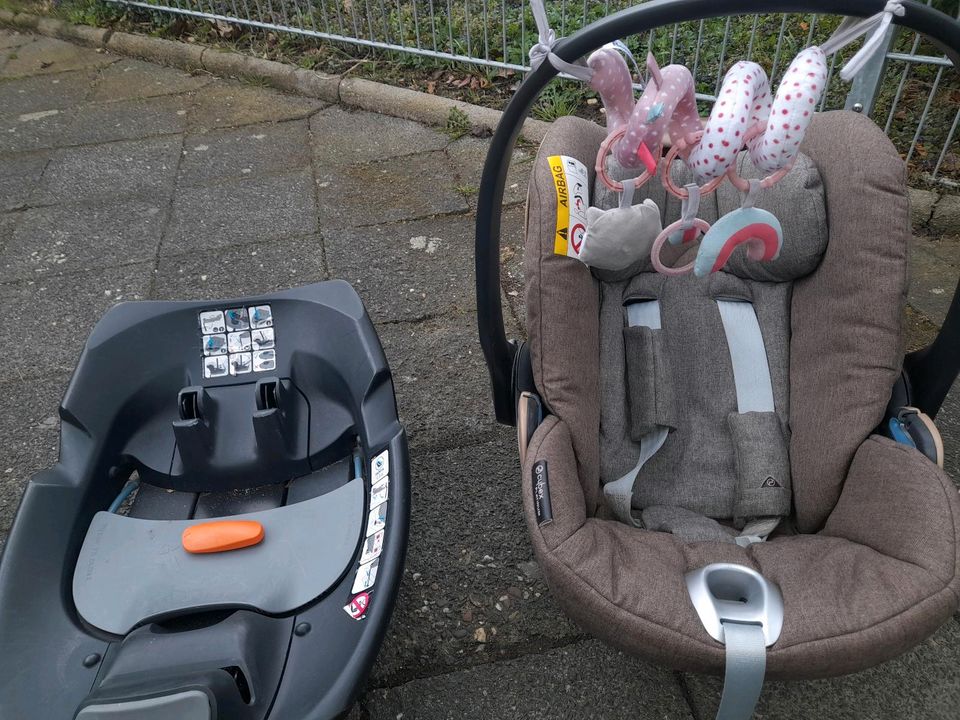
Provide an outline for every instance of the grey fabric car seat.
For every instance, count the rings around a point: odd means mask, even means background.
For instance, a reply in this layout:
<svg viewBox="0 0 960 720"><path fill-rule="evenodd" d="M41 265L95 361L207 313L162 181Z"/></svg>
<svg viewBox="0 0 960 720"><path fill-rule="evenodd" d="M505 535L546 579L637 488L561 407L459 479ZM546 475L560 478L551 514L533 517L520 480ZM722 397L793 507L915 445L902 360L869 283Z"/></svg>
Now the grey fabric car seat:
<svg viewBox="0 0 960 720"><path fill-rule="evenodd" d="M831 112L817 117L802 147L803 156L786 180L761 198L784 222L785 249L781 259L768 265L750 264L738 249L726 270L707 279L659 277L642 265L618 274L593 273L578 261L554 253L557 199L547 157L566 154L591 167L605 130L583 119L556 120L540 147L529 186L525 254L527 331L534 386L550 413L529 439L523 465L523 500L535 555L564 610L590 632L629 652L680 670L722 672L725 647L709 635L690 599L684 575L713 563L734 563L757 571L781 589L784 609L782 631L767 653L768 678L815 678L853 672L896 656L927 637L958 608L960 498L950 478L920 452L873 433L883 419L904 358L901 321L908 281L909 212L903 162L882 132L869 120L855 113ZM682 363L676 334L715 311L717 297L751 300L762 328L774 399L774 411L738 435L736 385L720 317L709 318L679 342L692 362ZM741 545L734 541L749 512L738 509L740 476L768 472L742 459L752 445L782 445L778 458L761 451L760 464L780 463L773 506L761 505L755 514L783 516L767 541ZM632 499L637 528L615 518L603 488L637 463L641 437L653 424L675 427L654 458L641 468ZM658 298L663 311L659 351L650 348L653 331L631 327L625 302ZM708 221L740 204L729 189L701 211ZM651 402L643 393L671 385L674 404ZM667 223L677 218L679 207L654 194ZM610 207L615 200L596 190L593 201ZM683 509L683 518L654 511L664 506ZM697 494L713 477L716 485L708 495ZM549 493L549 512L544 513L543 492Z"/></svg>

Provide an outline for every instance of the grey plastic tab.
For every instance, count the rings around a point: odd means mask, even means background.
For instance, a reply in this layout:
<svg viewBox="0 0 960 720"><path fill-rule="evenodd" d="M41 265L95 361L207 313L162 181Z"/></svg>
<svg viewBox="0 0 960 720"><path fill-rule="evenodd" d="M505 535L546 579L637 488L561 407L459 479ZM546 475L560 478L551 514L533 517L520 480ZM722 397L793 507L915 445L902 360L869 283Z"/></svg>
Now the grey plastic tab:
<svg viewBox="0 0 960 720"><path fill-rule="evenodd" d="M326 494L298 503L264 511L231 516L229 520L258 520L264 527L264 539L259 544L237 550L206 554L190 554L181 545L182 530L199 522L195 520L159 521L131 518L105 512L96 513L84 541L73 578L73 596L79 614L90 624L109 633L125 634L145 620L184 611L197 611L228 607L245 607L273 614L288 613L323 594L342 576L357 549L365 519L363 480L358 478Z"/></svg>
<svg viewBox="0 0 960 720"><path fill-rule="evenodd" d="M208 697L201 690L190 690L174 694L141 700L125 702L91 705L84 708L76 715L76 720L211 720L213 716Z"/></svg>

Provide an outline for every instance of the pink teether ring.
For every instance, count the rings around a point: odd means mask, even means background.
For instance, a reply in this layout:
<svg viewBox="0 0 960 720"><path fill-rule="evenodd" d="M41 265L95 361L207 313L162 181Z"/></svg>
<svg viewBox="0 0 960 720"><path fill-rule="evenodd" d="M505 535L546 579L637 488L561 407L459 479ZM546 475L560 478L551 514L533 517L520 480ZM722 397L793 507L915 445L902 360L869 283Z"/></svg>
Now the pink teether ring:
<svg viewBox="0 0 960 720"><path fill-rule="evenodd" d="M694 270L694 262L675 268L663 265L660 259L660 254L663 246L673 234L684 231L683 220L678 220L662 230L655 240L651 248L651 261L654 268L657 272L668 276L682 276ZM710 224L700 218L694 218L692 230L707 233L711 228Z"/></svg>

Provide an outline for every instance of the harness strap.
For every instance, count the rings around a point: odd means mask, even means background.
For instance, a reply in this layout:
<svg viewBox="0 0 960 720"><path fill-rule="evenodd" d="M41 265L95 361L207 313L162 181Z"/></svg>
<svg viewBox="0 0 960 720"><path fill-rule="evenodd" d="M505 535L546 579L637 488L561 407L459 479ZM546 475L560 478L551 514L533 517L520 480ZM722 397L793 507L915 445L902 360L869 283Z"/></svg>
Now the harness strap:
<svg viewBox="0 0 960 720"><path fill-rule="evenodd" d="M740 300L718 299L717 303L727 340L732 364L737 397L738 412L742 414L749 412L770 412L774 410L773 390L767 356L757 316L752 303Z"/></svg>
<svg viewBox="0 0 960 720"><path fill-rule="evenodd" d="M715 720L748 720L752 715L761 692L765 674L766 646L764 631L762 626L728 621L722 623L724 633L725 653L725 670L724 683L720 703Z"/></svg>

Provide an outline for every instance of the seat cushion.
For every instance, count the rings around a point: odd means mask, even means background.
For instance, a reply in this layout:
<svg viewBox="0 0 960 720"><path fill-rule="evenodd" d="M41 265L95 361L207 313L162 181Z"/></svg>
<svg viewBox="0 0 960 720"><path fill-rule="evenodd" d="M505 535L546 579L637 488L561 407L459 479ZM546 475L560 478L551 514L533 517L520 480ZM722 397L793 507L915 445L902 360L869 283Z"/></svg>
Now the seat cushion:
<svg viewBox="0 0 960 720"><path fill-rule="evenodd" d="M773 678L817 678L852 672L894 657L927 637L957 609L959 587L956 526L960 516L960 500L948 476L919 453L874 436L857 451L843 495L821 534L787 535L746 548L715 542L684 543L672 535L635 529L614 521L586 517L568 429L563 421L551 416L534 433L523 472L523 497L536 555L551 588L566 612L587 630L626 651L683 671L722 672L725 650L705 632L688 597L683 574L717 561L749 565L780 586L784 599L784 627L779 641L768 650L768 675ZM540 525L533 509L533 464L546 461L553 520Z"/></svg>

